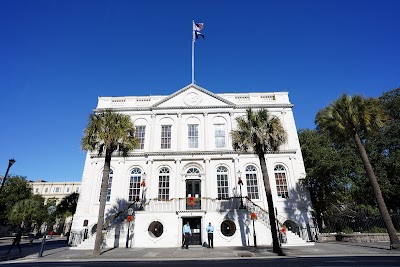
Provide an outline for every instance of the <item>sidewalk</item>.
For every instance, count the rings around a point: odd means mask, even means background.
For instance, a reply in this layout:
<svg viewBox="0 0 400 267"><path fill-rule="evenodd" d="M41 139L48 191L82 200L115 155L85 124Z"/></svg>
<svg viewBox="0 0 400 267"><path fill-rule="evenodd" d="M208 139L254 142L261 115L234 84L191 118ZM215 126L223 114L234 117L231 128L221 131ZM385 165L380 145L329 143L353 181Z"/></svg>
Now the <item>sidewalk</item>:
<svg viewBox="0 0 400 267"><path fill-rule="evenodd" d="M98 257L92 255L92 250L72 250L64 245L65 240L59 239L55 240L53 239L46 244L46 248L42 258L38 258L38 251L40 247L40 243L28 248L28 247L23 248L23 253L17 254L18 250L14 248L13 253L5 255L6 249L5 247L0 250L0 259L2 263L16 260L21 261L43 262L66 261L125 261L178 260L201 259L232 259L262 257L279 257L272 251L272 247L217 247L214 249L210 249L199 246L193 246L188 249L175 248L119 248L107 249ZM355 243L331 242L329 243L317 243L313 246L287 247L283 248L285 255L289 257L354 256L381 256L383 255L400 256L400 251L389 250L389 243Z"/></svg>

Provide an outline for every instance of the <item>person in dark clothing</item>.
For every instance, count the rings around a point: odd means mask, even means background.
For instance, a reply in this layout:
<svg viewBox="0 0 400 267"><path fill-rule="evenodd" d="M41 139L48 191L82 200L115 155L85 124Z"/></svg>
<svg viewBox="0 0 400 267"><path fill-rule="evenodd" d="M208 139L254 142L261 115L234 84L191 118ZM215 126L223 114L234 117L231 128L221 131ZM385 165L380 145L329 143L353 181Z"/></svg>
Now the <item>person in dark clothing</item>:
<svg viewBox="0 0 400 267"><path fill-rule="evenodd" d="M22 230L20 227L14 239L12 244L7 253L8 254L9 254L11 250L14 246L15 244L19 250L19 253L23 252L22 251L20 245L20 243L22 235Z"/></svg>

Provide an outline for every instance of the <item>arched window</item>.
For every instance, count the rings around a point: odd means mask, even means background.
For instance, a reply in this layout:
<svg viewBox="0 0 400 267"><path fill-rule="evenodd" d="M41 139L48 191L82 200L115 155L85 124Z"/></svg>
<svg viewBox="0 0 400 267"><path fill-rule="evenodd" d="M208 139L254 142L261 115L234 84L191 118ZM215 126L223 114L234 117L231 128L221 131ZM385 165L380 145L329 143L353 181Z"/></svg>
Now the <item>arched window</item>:
<svg viewBox="0 0 400 267"><path fill-rule="evenodd" d="M159 183L158 198L162 200L169 200L169 193L170 175L170 171L168 168L164 167L160 169L159 174Z"/></svg>
<svg viewBox="0 0 400 267"><path fill-rule="evenodd" d="M141 182L142 172L139 168L134 168L131 172L130 179L129 190L128 201L131 202L138 200L140 195L140 186Z"/></svg>
<svg viewBox="0 0 400 267"><path fill-rule="evenodd" d="M110 169L108 182L107 193L107 202L111 201L110 200L111 192L112 183L113 175L113 171L114 170Z"/></svg>
<svg viewBox="0 0 400 267"><path fill-rule="evenodd" d="M251 199L259 199L258 183L257 176L257 170L254 165L250 165L246 167L245 172L246 177L246 181L248 196Z"/></svg>
<svg viewBox="0 0 400 267"><path fill-rule="evenodd" d="M224 199L229 197L228 178L228 172L227 168L223 166L219 166L217 169L217 184L218 194L218 198Z"/></svg>
<svg viewBox="0 0 400 267"><path fill-rule="evenodd" d="M114 170L110 169L109 174L108 184L107 191L106 201L108 202L110 201L111 191L112 183L113 175L113 171ZM100 188L99 201L100 201L101 194L101 190Z"/></svg>
<svg viewBox="0 0 400 267"><path fill-rule="evenodd" d="M200 172L198 168L192 167L187 170L187 174L199 174Z"/></svg>
<svg viewBox="0 0 400 267"><path fill-rule="evenodd" d="M286 170L284 166L280 164L274 167L274 172L276 184L278 198L289 198L287 183L287 179Z"/></svg>

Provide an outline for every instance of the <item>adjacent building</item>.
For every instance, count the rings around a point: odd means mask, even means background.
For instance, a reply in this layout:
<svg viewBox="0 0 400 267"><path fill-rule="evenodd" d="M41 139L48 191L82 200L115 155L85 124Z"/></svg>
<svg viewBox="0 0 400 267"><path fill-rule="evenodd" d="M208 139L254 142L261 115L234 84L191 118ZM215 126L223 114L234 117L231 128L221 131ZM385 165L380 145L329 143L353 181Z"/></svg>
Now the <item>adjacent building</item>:
<svg viewBox="0 0 400 267"><path fill-rule="evenodd" d="M306 176L291 104L287 92L222 93L217 95L193 83L170 95L148 96L99 97L96 111L111 109L130 116L136 128L136 133L141 145L126 157L114 155L112 159L107 195L106 215L108 228L105 234L104 246L112 247L128 245L132 247L179 247L182 243L182 226L189 221L193 234L190 243L194 245L205 245L207 241L206 227L210 222L215 226L214 239L215 246L244 246L253 245L255 233L258 245L270 245L272 241L269 227L267 201L258 157L250 153L240 154L233 150L230 132L236 128L235 117L244 116L247 108L257 109L264 108L281 120L288 135L288 142L277 152L265 155L271 184L279 229L286 228L286 235L281 238L283 242L291 243L312 241L315 235L311 204L308 193L298 181ZM71 242L75 246L92 249L94 245L94 231L98 216L100 189L104 158L88 151L83 172L80 196L72 228ZM127 222L127 207L134 209L132 222ZM257 217L253 225L251 213ZM123 211L120 215L111 220L116 213ZM239 185L239 179L244 183Z"/></svg>
<svg viewBox="0 0 400 267"><path fill-rule="evenodd" d="M57 204L65 197L73 193L80 193L81 182L49 182L42 180L38 180L36 181L31 181L29 182L32 187L34 194L38 194L44 197L46 203L50 199L55 200Z"/></svg>

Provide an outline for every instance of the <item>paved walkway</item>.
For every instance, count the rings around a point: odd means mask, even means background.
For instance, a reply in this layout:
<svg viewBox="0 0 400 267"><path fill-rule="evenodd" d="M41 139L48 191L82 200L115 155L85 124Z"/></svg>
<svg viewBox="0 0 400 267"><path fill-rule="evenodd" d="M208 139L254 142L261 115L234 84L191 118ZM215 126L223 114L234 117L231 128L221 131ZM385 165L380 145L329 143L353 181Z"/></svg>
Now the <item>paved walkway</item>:
<svg viewBox="0 0 400 267"><path fill-rule="evenodd" d="M79 261L122 261L143 260L147 261L152 260L176 260L199 259L229 259L247 257L279 257L272 252L272 247L217 247L213 249L197 246L193 246L188 249L174 248L117 248L104 250L102 254L97 257L93 256L91 250L72 250L64 244L66 244L65 239L55 238L47 242L42 258L38 258L38 252L40 248L40 240L35 240L31 247L25 239L22 246L23 253L18 254L18 249L14 248L10 254L6 254L10 244L5 245L5 242L0 243L0 259L1 263L16 261ZM358 243L331 242L327 243L317 243L313 246L287 247L282 248L287 257L302 257L306 256L310 257L321 256L352 256L365 255L372 256L377 255L381 256L383 255L400 256L400 251L390 250L388 243Z"/></svg>

